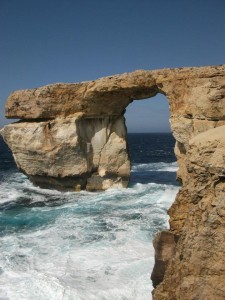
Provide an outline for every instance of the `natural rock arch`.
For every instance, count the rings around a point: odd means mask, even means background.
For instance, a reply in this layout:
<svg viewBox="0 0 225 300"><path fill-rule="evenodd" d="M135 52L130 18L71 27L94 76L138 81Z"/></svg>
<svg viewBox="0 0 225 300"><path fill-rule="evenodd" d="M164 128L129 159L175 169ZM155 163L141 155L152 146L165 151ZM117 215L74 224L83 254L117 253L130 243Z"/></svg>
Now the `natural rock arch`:
<svg viewBox="0 0 225 300"><path fill-rule="evenodd" d="M151 71L138 71L102 78L94 81L71 84L54 84L35 89L18 91L11 94L6 102L6 117L24 120L4 127L2 134L6 142L12 150L14 157L19 168L28 175L33 182L43 187L56 187L60 189L84 189L93 190L106 189L110 187L126 187L129 181L130 165L126 142L126 130L123 115L125 108L135 99L144 99L152 97L159 93L163 93L169 100L171 129L177 142L176 152L180 169L184 168L182 161L188 147L188 140L199 132L224 124L225 107L222 99L223 89L221 89L224 71L224 66L216 67L166 69Z"/></svg>
<svg viewBox="0 0 225 300"><path fill-rule="evenodd" d="M155 240L156 256L156 265L153 279L155 283L154 299L180 299L184 300L195 299L224 299L225 263L224 247L225 213L223 202L225 190L225 163L224 159L225 139L225 66L170 69L151 71L137 71L103 78L93 81L74 84L54 84L35 89L18 91L10 95L6 104L6 116L23 120L4 127L1 131L4 139L11 149L18 167L35 183L41 186L77 190L84 188L91 190L127 186L130 173L130 164L126 142L126 131L123 114L126 107L132 100L152 97L158 93L164 93L169 101L171 129L176 140L175 151L179 166L178 175L183 185L169 211L170 219L170 231L159 234ZM155 272L164 264L160 273Z"/></svg>

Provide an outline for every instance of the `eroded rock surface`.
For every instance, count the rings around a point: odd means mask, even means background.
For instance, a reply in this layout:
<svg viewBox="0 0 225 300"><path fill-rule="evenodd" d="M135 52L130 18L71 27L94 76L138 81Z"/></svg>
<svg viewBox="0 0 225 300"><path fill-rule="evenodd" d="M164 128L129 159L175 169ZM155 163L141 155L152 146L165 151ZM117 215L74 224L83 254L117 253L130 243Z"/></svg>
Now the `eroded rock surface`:
<svg viewBox="0 0 225 300"><path fill-rule="evenodd" d="M4 139L11 149L18 167L29 176L30 180L41 187L62 189L77 190L84 189L86 186L88 190L103 190L113 187L126 187L128 183L130 174L130 163L127 151L126 134L123 117L87 118L83 118L79 115L70 117L38 122L19 122L6 126L3 132Z"/></svg>
<svg viewBox="0 0 225 300"><path fill-rule="evenodd" d="M126 187L129 181L130 164L126 140L126 128L123 115L127 106L134 100L149 98L159 93L166 95L169 103L171 128L176 141L175 151L179 167L177 176L183 185L169 211L170 219L170 229L157 235L154 242L156 262L152 277L155 288L153 295L154 300L225 300L225 255L224 251L225 229L224 195L225 191L225 65L220 66L170 69L147 71L142 70L103 78L94 81L71 84L54 84L30 90L16 91L9 96L6 105L6 117L22 119L21 121L4 127L1 133L12 151L18 167L37 185L48 188L102 190L112 187Z"/></svg>
<svg viewBox="0 0 225 300"><path fill-rule="evenodd" d="M189 149L186 155L186 161L187 173L184 174L186 183L180 191L174 203L169 211L170 219L170 234L174 234L178 239L175 249L174 254L171 254L166 271L163 276L163 280L156 288L153 299L168 300L174 300L178 299L187 300L201 300L206 299L211 300L220 300L225 299L225 250L224 246L225 240L225 125L217 128L209 130L196 136L189 141ZM162 239L156 240L155 243L162 243Z"/></svg>

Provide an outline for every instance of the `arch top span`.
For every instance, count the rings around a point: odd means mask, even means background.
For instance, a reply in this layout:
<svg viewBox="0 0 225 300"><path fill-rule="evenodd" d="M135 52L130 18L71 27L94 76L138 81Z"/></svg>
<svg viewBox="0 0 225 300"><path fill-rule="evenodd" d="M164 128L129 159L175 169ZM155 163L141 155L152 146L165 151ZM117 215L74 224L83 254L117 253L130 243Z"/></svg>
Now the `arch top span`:
<svg viewBox="0 0 225 300"><path fill-rule="evenodd" d="M225 65L220 66L164 69L151 71L141 70L102 78L92 81L68 84L62 83L52 84L37 88L17 91L11 94L8 99L6 105L6 117L26 120L45 119L54 119L60 116L67 116L79 113L86 117L121 115L128 104L134 100L144 99L152 97L159 93L166 95L169 101L171 114L181 115L201 119L219 119L225 116L225 106L223 101L224 86L223 82L225 74Z"/></svg>

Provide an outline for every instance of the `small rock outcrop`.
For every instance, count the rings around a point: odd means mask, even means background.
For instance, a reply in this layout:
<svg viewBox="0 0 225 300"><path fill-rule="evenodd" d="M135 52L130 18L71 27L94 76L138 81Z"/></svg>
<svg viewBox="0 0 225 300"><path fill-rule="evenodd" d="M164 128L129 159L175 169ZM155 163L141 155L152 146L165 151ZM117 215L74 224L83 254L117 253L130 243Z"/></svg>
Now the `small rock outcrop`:
<svg viewBox="0 0 225 300"><path fill-rule="evenodd" d="M154 286L153 299L158 300L220 300L225 299L225 255L224 251L225 219L224 199L225 191L225 65L219 66L169 69L146 71L142 70L103 78L94 81L71 84L60 83L29 90L16 91L9 96L6 105L6 117L17 118L21 121L5 126L1 131L2 136L11 149L18 167L36 184L42 187L75 190L85 189L90 190L103 190L113 187L126 187L129 181L130 171L130 163L126 138L126 129L124 115L126 107L134 100L150 98L159 93L165 94L169 102L171 129L176 140L175 153L177 157L179 169L176 175L182 186L169 212L170 220L170 229L158 234L154 242L155 252L155 265L152 276Z"/></svg>

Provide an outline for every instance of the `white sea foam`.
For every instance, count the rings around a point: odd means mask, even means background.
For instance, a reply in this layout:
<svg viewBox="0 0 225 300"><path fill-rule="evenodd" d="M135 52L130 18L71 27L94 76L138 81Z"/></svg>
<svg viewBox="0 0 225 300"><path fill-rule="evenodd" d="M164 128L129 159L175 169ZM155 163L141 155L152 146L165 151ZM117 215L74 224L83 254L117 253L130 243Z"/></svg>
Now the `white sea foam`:
<svg viewBox="0 0 225 300"><path fill-rule="evenodd" d="M160 162L158 163L151 163L137 164L133 164L131 171L132 172L149 171L154 171L158 172L160 171L173 172L177 172L178 167L177 162L168 163Z"/></svg>
<svg viewBox="0 0 225 300"><path fill-rule="evenodd" d="M168 218L166 211L174 200L178 187L171 185L151 183L142 184L138 183L127 189L117 190L113 189L105 192L93 193L86 192L76 193L63 193L55 191L43 190L33 186L24 176L17 172L0 185L1 204L21 201L21 197L28 200L30 207L25 206L12 208L1 211L1 224L3 233L0 245L0 271L1 275L0 288L0 299L35 300L64 300L68 299L77 300L109 300L145 300L151 299L151 287L150 275L154 262L154 253L152 245L152 239L156 232L167 226ZM49 205L41 207L32 205L42 201ZM139 170L144 167L136 165ZM166 170L166 165L160 165ZM50 205L57 202L57 206ZM172 167L168 163L167 168Z"/></svg>

